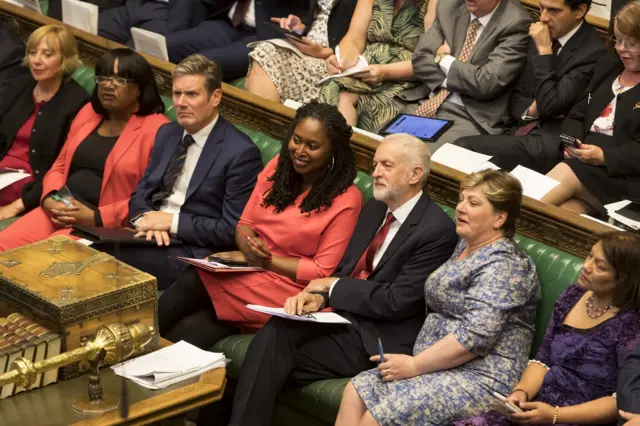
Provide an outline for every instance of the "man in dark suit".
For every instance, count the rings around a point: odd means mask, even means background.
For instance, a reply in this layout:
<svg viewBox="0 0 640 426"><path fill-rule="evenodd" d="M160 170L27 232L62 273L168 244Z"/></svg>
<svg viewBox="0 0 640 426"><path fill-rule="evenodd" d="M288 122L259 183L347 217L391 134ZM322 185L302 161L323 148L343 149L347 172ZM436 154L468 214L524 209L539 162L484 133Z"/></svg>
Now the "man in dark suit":
<svg viewBox="0 0 640 426"><path fill-rule="evenodd" d="M98 22L98 35L133 47L132 37L130 31L131 27L137 27L163 35L188 28L192 28L198 25L202 19L208 15L207 7L215 0L125 0L121 6L115 7L110 7L106 10L100 12ZM94 5L98 2L94 0Z"/></svg>
<svg viewBox="0 0 640 426"><path fill-rule="evenodd" d="M218 65L199 55L192 55L176 66L173 71L173 100L178 123L168 123L159 129L149 164L144 175L130 199L129 210L139 236L156 241L159 247L115 249L112 254L127 263L157 277L159 288L164 289L174 282L187 264L167 257L176 256L203 258L215 251L235 248L235 228L262 168L260 152L250 139L219 115L218 108L222 95L220 70ZM183 245L170 245L170 236L182 241Z"/></svg>
<svg viewBox="0 0 640 426"><path fill-rule="evenodd" d="M412 57L414 77L421 81L422 85L398 94L399 101L405 112L428 117L450 120L455 123L436 142L427 144L433 152L445 143L451 143L464 136L484 134L500 134L504 129L511 86L525 64L527 47L527 29L530 23L530 17L519 1L505 0L448 0L438 2L436 17L432 26L420 39Z"/></svg>
<svg viewBox="0 0 640 426"><path fill-rule="evenodd" d="M627 426L640 425L640 345L625 360L622 364L618 374L616 394L617 403L621 418L619 424Z"/></svg>
<svg viewBox="0 0 640 426"><path fill-rule="evenodd" d="M350 325L312 324L274 317L259 331L249 347L236 390L230 425L269 425L279 393L289 378L296 386L323 379L353 376L375 365L368 358L378 353L378 337L383 341L386 352L410 354L425 317L424 284L428 276L451 256L457 241L454 223L422 190L430 168L430 155L424 143L409 135L398 134L386 137L379 146L374 157L374 198L363 208L348 247L333 277L313 280L304 291L286 301L285 311L294 314L313 313L328 305L350 321Z"/></svg>
<svg viewBox="0 0 640 426"><path fill-rule="evenodd" d="M510 116L513 124L504 135L496 136L489 135L461 138L455 143L468 149L493 156L492 162L502 168L509 170L521 165L545 174L563 159L559 138L561 121L585 89L592 76L595 63L605 54L605 47L599 34L584 19L591 5L591 0L540 0L540 21L531 25L529 51L527 63L510 98Z"/></svg>
<svg viewBox="0 0 640 426"><path fill-rule="evenodd" d="M15 84L16 80L29 75L29 69L22 66L22 62L25 55L25 46L18 37L7 28L0 28L0 117L2 117L5 108L11 104L11 100L23 89L24 84Z"/></svg>
<svg viewBox="0 0 640 426"><path fill-rule="evenodd" d="M83 0L87 3L98 5L100 13L113 8L121 6L125 3L125 0ZM62 21L62 0L49 0L48 16L57 20Z"/></svg>

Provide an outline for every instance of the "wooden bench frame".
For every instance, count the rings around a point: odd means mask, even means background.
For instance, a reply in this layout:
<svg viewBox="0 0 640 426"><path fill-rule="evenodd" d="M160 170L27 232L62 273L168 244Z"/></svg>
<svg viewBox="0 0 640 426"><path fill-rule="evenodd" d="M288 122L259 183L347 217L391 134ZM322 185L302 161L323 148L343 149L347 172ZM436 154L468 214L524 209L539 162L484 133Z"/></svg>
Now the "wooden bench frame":
<svg viewBox="0 0 640 426"><path fill-rule="evenodd" d="M610 231L611 228L553 206L525 197L522 213L517 226L520 233L554 247L581 257L587 256L599 233ZM223 84L223 99L221 109L222 114L231 121L251 129L259 131L276 139L284 140L295 113L293 110L280 104L261 98L227 84ZM427 183L427 191L434 200L445 205L453 206L457 203L459 183L465 174L439 164L433 164L431 174ZM26 39L33 30L40 26L59 22L48 17L28 11L5 2L0 1L0 24L7 25ZM123 46L118 43L69 27L78 42L81 58L86 65L94 65L99 57L107 50ZM358 168L370 172L373 155L378 145L377 141L357 133L352 138L351 144L355 153ZM174 65L151 56L144 55L154 69L156 79L161 93L167 96L171 94L171 71ZM608 32L608 22L600 18L589 16L588 21L595 25L604 37ZM537 0L520 0L536 20L538 13Z"/></svg>

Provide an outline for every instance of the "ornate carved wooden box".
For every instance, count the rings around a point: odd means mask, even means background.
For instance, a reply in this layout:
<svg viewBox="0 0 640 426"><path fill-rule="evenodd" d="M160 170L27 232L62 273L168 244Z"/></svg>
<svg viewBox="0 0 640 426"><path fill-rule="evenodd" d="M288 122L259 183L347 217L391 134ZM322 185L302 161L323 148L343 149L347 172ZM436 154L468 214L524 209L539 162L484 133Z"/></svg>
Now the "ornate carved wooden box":
<svg viewBox="0 0 640 426"><path fill-rule="evenodd" d="M93 339L98 326L115 323L130 324L139 322L157 329L157 286L155 278L123 263L108 255L81 244L65 236L56 236L44 241L0 253L0 317L13 312L21 312L62 336L62 351L68 351L79 347L84 338ZM69 379L87 371L88 364L76 364L61 369L60 378ZM157 332L149 350L157 349L159 337Z"/></svg>

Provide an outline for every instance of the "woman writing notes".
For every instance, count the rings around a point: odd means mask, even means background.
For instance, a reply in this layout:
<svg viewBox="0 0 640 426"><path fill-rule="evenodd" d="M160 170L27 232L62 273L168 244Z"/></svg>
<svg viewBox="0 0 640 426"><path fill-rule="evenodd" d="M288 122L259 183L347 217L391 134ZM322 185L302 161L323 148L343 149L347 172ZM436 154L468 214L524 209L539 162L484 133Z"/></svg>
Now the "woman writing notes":
<svg viewBox="0 0 640 426"><path fill-rule="evenodd" d="M189 268L159 299L159 323L162 336L172 341L184 340L202 348L207 348L226 335L242 330L257 330L268 320L269 316L247 309L245 304L256 304L274 307L283 306L286 299L304 289L307 283L313 279L328 276L338 264L350 239L361 208L361 195L353 183L356 173L355 160L349 145L352 130L336 108L325 104L311 103L298 109L290 137L283 145L279 156L270 161L259 176L258 181L236 228L236 243L241 251L216 254L227 259L246 261L251 265L262 267L266 271L235 273L215 273Z"/></svg>
<svg viewBox="0 0 640 426"><path fill-rule="evenodd" d="M429 426L446 425L489 406L493 400L491 390L504 393L511 389L526 366L533 335L533 323L540 292L534 262L516 246L513 237L522 199L522 186L507 172L488 170L470 175L461 184L460 198L456 210L456 232L461 238L451 258L429 276L425 284L425 298L428 314L414 346L414 356L387 353L377 369L366 371L353 378L345 390L336 422L337 426L393 425L406 424ZM374 356L371 361L380 361L380 356Z"/></svg>
<svg viewBox="0 0 640 426"><path fill-rule="evenodd" d="M72 79L71 75L80 64L76 42L72 35L61 25L48 25L36 29L28 38L24 63L29 68L31 75L19 80L3 94L3 102L11 98L11 105L4 114L0 114L0 169L19 169L31 175L0 190L0 221L31 210L38 206L42 192L42 180L52 165L61 149L67 135L71 122L79 110L88 100L88 93Z"/></svg>

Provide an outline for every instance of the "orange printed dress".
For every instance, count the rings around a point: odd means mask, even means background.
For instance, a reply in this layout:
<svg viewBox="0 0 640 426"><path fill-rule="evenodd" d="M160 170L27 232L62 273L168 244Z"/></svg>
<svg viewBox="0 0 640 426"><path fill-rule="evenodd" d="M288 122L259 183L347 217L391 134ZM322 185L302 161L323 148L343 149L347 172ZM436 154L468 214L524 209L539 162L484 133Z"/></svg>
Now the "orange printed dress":
<svg viewBox="0 0 640 426"><path fill-rule="evenodd" d="M300 210L300 204L309 191L302 193L293 204L280 213L275 213L273 206L263 207L263 200L273 184L267 179L275 173L278 156L270 161L258 177L257 183L239 221L238 226L244 225L252 228L268 247L273 256L296 257L300 259L295 281L270 271L235 273L214 273L198 269L199 274L213 302L218 319L234 323L246 331L254 331L262 326L270 316L247 309L246 304L256 304L282 308L286 299L300 292L313 279L330 276L340 261L351 237L362 206L362 196L354 184L334 199L330 208L303 214Z"/></svg>

